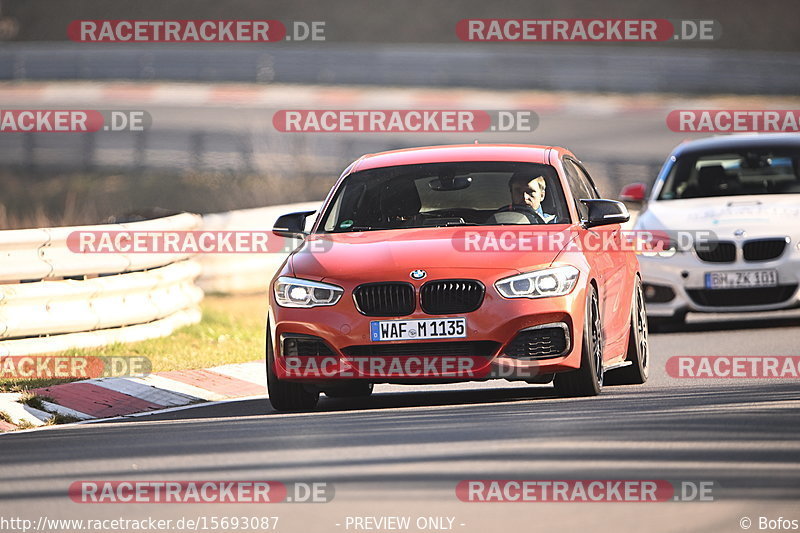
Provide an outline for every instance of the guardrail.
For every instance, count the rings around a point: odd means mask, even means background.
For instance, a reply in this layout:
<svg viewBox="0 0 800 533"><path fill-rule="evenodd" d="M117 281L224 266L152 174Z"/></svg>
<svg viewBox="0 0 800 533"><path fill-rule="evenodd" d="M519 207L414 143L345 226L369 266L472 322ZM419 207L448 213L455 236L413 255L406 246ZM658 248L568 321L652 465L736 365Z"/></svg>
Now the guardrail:
<svg viewBox="0 0 800 533"><path fill-rule="evenodd" d="M199 321L201 317L199 305L204 293L194 282L202 270L198 261L187 254L78 254L67 249L67 236L75 230L138 231L199 229L203 223L200 215L186 214L126 224L0 231L0 355L21 355L59 351L77 347L95 347L117 342L129 342L167 335L178 327Z"/></svg>

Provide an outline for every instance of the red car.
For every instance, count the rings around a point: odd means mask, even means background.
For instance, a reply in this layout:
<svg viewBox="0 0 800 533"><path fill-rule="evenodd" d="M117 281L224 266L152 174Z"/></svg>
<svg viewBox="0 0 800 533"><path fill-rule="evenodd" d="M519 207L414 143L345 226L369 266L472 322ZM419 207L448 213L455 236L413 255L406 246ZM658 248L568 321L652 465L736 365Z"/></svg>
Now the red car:
<svg viewBox="0 0 800 533"><path fill-rule="evenodd" d="M622 245L621 224L630 219L624 204L601 198L587 171L571 152L559 147L475 144L407 149L363 156L346 169L329 194L310 232L304 232L305 220L314 211L283 215L272 230L280 236L304 239L272 280L266 349L269 398L275 410L313 410L322 392L331 397L368 396L375 383L443 383L501 378L553 384L557 395L590 396L599 394L603 384L641 384L648 376L647 326L637 258L633 249Z"/></svg>

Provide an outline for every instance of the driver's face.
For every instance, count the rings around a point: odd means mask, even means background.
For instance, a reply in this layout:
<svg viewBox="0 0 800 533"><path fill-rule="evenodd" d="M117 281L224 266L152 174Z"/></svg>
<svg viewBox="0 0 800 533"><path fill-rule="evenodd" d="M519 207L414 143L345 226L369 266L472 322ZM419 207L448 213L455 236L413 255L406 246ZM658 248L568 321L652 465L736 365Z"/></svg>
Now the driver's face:
<svg viewBox="0 0 800 533"><path fill-rule="evenodd" d="M512 203L518 205L526 204L535 209L539 208L544 197L545 193L544 189L538 180L533 179L526 184L514 184L511 189Z"/></svg>

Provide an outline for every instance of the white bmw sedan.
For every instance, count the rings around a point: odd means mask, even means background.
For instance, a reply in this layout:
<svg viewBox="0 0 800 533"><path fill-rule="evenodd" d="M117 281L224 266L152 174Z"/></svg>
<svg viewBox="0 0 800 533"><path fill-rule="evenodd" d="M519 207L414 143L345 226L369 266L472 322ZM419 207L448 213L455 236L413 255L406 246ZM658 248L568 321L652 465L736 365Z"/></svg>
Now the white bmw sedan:
<svg viewBox="0 0 800 533"><path fill-rule="evenodd" d="M645 184L631 184L622 189L622 201L642 204L634 229L664 235L665 251L644 253L639 255L648 316L655 325L684 323L687 312L752 312L783 309L800 306L798 287L800 280L800 134L753 135L748 134L709 138L685 143L675 149L664 164L647 199Z"/></svg>

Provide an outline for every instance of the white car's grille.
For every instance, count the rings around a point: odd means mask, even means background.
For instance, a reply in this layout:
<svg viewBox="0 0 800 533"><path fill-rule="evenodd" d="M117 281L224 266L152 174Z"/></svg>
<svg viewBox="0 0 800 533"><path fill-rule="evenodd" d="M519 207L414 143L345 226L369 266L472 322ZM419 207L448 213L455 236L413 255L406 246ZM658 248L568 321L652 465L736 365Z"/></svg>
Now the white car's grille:
<svg viewBox="0 0 800 533"><path fill-rule="evenodd" d="M742 256L746 262L759 262L772 260L781 256L786 248L787 242L786 238L773 238L771 239L754 239L744 242L742 246ZM737 260L737 244L731 241L710 241L695 245L696 256L702 261L712 263L731 263Z"/></svg>
<svg viewBox="0 0 800 533"><path fill-rule="evenodd" d="M744 243L743 250L743 254L745 261L766 261L778 258L783 254L787 244L786 239L765 239L751 240Z"/></svg>
<svg viewBox="0 0 800 533"><path fill-rule="evenodd" d="M735 307L759 305L770 305L782 303L792 297L797 289L797 284L763 288L709 289L688 289L687 293L692 300L699 305L710 307Z"/></svg>
<svg viewBox="0 0 800 533"><path fill-rule="evenodd" d="M734 262L736 258L736 246L733 242L727 241L710 241L695 246L695 250L698 258L705 262L720 263L725 263Z"/></svg>

